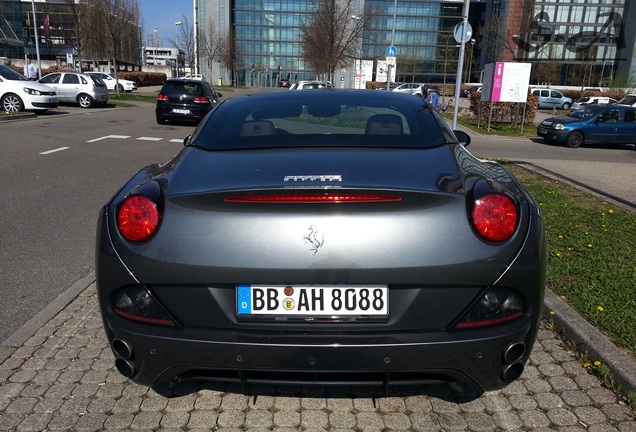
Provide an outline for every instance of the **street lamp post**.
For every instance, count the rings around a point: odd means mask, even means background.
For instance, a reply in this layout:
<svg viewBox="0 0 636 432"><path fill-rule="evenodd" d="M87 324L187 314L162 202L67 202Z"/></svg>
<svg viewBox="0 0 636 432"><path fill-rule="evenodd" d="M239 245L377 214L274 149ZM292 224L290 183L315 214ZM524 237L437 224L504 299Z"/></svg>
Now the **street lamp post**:
<svg viewBox="0 0 636 432"><path fill-rule="evenodd" d="M158 28L154 28L154 32L153 45L154 49L153 62L153 66L155 66L156 68L157 62L157 36Z"/></svg>
<svg viewBox="0 0 636 432"><path fill-rule="evenodd" d="M356 80L358 73L357 68L357 64L358 60L357 56L354 56L354 63L352 84L352 88L357 88L356 85ZM356 15L352 15L351 18L353 20L358 21L362 18L361 17ZM355 26L356 26L358 25L356 22ZM354 31L355 29L355 27L354 26Z"/></svg>
<svg viewBox="0 0 636 432"><path fill-rule="evenodd" d="M178 22L175 22L175 28L176 36L175 45L177 50L176 55L176 76L178 79L179 75L179 50L178 41L179 37L178 32L178 27L184 24L180 21L176 21Z"/></svg>
<svg viewBox="0 0 636 432"><path fill-rule="evenodd" d="M394 0L393 11L392 29L391 34L391 38L390 45L394 47L394 40L396 23L397 9L397 0ZM391 71L392 66L391 65L387 65L387 91L390 91Z"/></svg>

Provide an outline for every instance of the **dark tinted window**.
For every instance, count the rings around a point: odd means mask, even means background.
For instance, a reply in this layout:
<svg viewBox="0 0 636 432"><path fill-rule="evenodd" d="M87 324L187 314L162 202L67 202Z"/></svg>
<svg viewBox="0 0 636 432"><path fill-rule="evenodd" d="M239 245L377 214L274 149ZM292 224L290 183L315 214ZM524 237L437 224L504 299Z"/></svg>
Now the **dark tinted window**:
<svg viewBox="0 0 636 432"><path fill-rule="evenodd" d="M66 84L79 84L80 81L78 76L73 74L65 74L63 79L63 83Z"/></svg>
<svg viewBox="0 0 636 432"><path fill-rule="evenodd" d="M624 122L627 123L636 123L636 110L626 109L625 112Z"/></svg>
<svg viewBox="0 0 636 432"><path fill-rule="evenodd" d="M0 74L4 79L13 81L15 80L19 81L20 80L29 80L21 74L10 68L4 65L0 65Z"/></svg>
<svg viewBox="0 0 636 432"><path fill-rule="evenodd" d="M399 98L394 99L381 92L336 92L312 92L310 97L303 92L295 92L272 95L256 95L238 99L231 99L219 105L201 126L193 140L194 144L205 148L216 149L278 146L375 146L428 148L455 140L445 121L419 99L397 93L391 93ZM365 96L359 98L355 93Z"/></svg>
<svg viewBox="0 0 636 432"><path fill-rule="evenodd" d="M173 83L165 83L160 93L169 94L180 94L201 95L204 93L201 84L197 83L171 82Z"/></svg>
<svg viewBox="0 0 636 432"><path fill-rule="evenodd" d="M62 74L51 74L44 77L39 81L42 83L59 83L59 82L61 75Z"/></svg>

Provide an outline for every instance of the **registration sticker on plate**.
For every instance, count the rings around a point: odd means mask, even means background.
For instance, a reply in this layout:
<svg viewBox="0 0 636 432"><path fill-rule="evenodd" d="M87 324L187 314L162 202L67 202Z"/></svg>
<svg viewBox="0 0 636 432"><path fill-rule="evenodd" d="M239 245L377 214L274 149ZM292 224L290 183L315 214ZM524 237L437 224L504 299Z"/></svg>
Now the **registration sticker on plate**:
<svg viewBox="0 0 636 432"><path fill-rule="evenodd" d="M190 110L186 109L173 109L172 111L173 113L182 114L190 114Z"/></svg>
<svg viewBox="0 0 636 432"><path fill-rule="evenodd" d="M325 285L237 285L237 314L245 316L250 315L305 316L388 316L388 290L386 285L367 285L361 286Z"/></svg>

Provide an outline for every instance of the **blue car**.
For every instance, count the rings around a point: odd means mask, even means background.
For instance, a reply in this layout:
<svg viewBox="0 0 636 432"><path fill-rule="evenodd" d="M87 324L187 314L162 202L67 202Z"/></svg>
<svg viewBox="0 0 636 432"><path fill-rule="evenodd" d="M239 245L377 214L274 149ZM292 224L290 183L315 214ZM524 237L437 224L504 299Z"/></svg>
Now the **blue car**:
<svg viewBox="0 0 636 432"><path fill-rule="evenodd" d="M572 148L576 148L586 143L607 144L636 144L636 107L616 105L585 106L564 116L552 117L545 120L537 127L537 135L548 141L564 144Z"/></svg>

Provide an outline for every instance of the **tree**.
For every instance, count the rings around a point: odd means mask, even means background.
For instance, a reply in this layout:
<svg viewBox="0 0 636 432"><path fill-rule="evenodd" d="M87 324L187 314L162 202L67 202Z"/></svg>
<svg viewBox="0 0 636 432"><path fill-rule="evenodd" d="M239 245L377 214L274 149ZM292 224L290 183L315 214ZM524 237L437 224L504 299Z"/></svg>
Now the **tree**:
<svg viewBox="0 0 636 432"><path fill-rule="evenodd" d="M107 48L108 58L112 58L115 71L117 71L117 58L131 62L139 62L139 58L138 47L141 46L141 38L139 22L140 16L140 9L137 0L95 0L94 17L97 19L90 24L94 26L101 23L108 42ZM120 88L117 84L116 89Z"/></svg>
<svg viewBox="0 0 636 432"><path fill-rule="evenodd" d="M182 14L181 23L177 28L176 39L167 39L179 51L177 55L183 53L183 57L185 65L189 65L192 69L195 62L195 37L193 29L186 16Z"/></svg>
<svg viewBox="0 0 636 432"><path fill-rule="evenodd" d="M73 39L73 47L77 52L77 58L80 65L80 72L81 70L82 58L84 57L86 49L93 37L93 31L97 26L91 25L91 8L86 3L82 2L77 3L75 0L64 0L67 6L74 23L72 39Z"/></svg>
<svg viewBox="0 0 636 432"><path fill-rule="evenodd" d="M213 22L211 20L204 31L198 30L199 34L194 37L198 38L199 44L198 57L205 59L210 66L220 55L221 51L221 43L222 39L220 35L218 34Z"/></svg>
<svg viewBox="0 0 636 432"><path fill-rule="evenodd" d="M336 68L346 66L356 55L356 49L364 28L368 26L374 15L367 13L359 16L359 19L352 19L352 16L356 15L355 0L315 0L312 4L313 11L306 22L300 25L301 43L304 60L311 65L318 74L324 74L331 80Z"/></svg>
<svg viewBox="0 0 636 432"><path fill-rule="evenodd" d="M237 83L237 74L240 66L237 64L237 60L240 55L241 54L233 41L235 41L234 27L232 25L228 30L227 36L219 39L218 48L218 56L219 62L230 74L231 83Z"/></svg>

